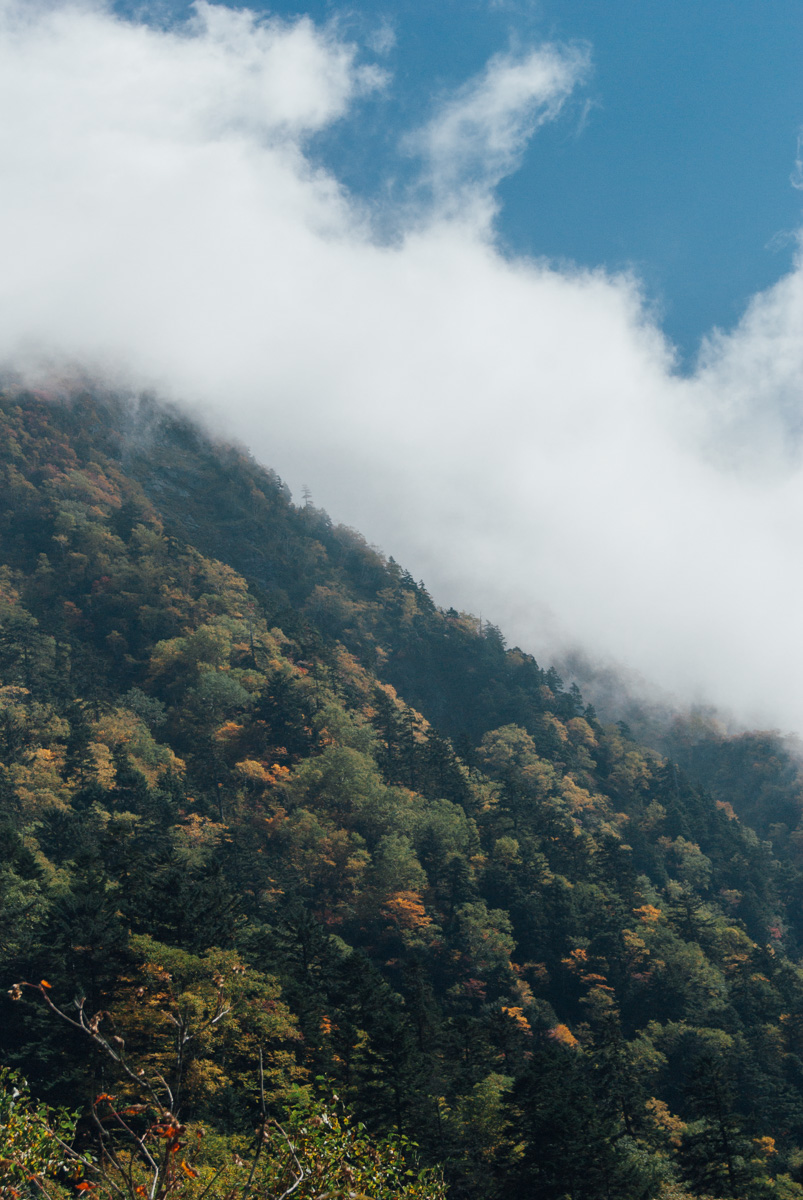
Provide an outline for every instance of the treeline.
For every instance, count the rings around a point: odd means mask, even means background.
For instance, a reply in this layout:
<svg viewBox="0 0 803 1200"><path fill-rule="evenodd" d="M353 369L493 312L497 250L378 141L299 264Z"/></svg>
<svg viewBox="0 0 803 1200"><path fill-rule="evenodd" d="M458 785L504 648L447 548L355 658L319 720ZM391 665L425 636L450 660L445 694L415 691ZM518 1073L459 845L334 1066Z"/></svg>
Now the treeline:
<svg viewBox="0 0 803 1200"><path fill-rule="evenodd" d="M1 1056L47 1104L81 1110L73 1145L113 1174L122 1134L102 1105L140 1107L131 1128L136 1187L151 1133L184 1148L158 1108L168 1093L139 1096L125 1065L168 1088L181 1130L206 1132L178 1156L169 1194L200 1196L222 1163L247 1163L255 1129L294 1129L259 1161L284 1164L287 1145L350 1119L366 1124L360 1154L378 1156L365 1195L440 1195L437 1175L420 1175L408 1138L424 1163L442 1167L453 1200L715 1197L803 1197L803 999L797 775L780 765L765 793L745 794L739 744L722 739L705 791L664 756L635 743L624 726L603 726L577 690L468 615L437 608L421 583L311 506L295 507L278 478L153 402L85 395L61 405L25 394L6 394L0 409L0 965L8 989L0 1029ZM98 1191L103 1181L91 1163L53 1187ZM329 1188L345 1197L354 1166Z"/></svg>

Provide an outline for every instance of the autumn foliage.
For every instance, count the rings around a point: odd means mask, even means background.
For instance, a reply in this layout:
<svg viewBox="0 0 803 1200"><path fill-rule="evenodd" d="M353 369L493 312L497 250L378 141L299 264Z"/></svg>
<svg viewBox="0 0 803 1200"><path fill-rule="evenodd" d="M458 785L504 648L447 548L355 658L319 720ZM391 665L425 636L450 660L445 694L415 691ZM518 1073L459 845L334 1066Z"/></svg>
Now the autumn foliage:
<svg viewBox="0 0 803 1200"><path fill-rule="evenodd" d="M453 1200L643 1200L692 1196L755 1200L803 1197L803 828L803 774L774 734L727 737L704 722L678 722L663 738L689 772L618 724L602 722L580 694L482 620L435 605L422 583L311 505L295 506L279 478L151 400L84 394L64 403L11 391L0 402L0 965L3 974L1 1184L8 1196L242 1197L442 1197L441 1169Z"/></svg>

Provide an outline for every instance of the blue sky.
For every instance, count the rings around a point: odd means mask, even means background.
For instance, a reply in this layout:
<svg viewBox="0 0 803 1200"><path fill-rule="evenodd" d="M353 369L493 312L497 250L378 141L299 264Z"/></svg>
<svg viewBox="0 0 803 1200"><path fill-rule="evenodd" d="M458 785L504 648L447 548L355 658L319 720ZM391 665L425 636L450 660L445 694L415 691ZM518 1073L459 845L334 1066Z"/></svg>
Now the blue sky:
<svg viewBox="0 0 803 1200"><path fill-rule="evenodd" d="M438 96L478 72L493 53L544 41L587 43L594 67L584 86L578 87L557 122L547 124L530 143L520 169L500 184L497 234L509 251L637 272L666 332L679 347L684 363L693 360L701 337L713 326L732 328L752 294L769 286L789 269L803 204L803 193L792 186L803 107L803 6L796 0L545 0L478 3L473 0L402 0L394 5L253 0L250 9L293 17L306 12L319 22L335 20L341 33L369 47L383 29L392 31L393 43L381 54L366 53L393 73L389 89L371 97L318 137L314 152L354 193L376 200L407 179L415 167L399 147L406 130L419 125ZM183 20L191 7L182 0L157 0L148 7L152 18ZM143 4L122 2L117 11L143 13Z"/></svg>

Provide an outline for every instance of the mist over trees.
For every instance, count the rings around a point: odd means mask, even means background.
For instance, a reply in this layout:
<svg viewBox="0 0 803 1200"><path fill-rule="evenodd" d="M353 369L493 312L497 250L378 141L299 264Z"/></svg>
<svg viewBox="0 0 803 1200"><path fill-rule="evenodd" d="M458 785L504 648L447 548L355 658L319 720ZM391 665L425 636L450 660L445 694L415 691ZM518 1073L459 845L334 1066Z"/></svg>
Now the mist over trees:
<svg viewBox="0 0 803 1200"><path fill-rule="evenodd" d="M639 743L624 724L602 724L583 696L484 621L434 604L424 585L310 502L296 507L279 477L154 401L87 392L62 403L7 390L0 406L0 954L3 983L0 1157L6 1195L345 1196L617 1200L803 1197L803 842L800 771L781 741L763 732L736 737L678 722L663 753Z"/></svg>

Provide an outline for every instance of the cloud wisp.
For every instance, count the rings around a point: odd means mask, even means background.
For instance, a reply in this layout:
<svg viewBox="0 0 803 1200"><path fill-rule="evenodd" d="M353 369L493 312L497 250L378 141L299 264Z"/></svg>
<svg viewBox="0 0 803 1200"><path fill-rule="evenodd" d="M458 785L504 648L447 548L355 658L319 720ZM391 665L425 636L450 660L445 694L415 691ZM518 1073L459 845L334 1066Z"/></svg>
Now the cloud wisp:
<svg viewBox="0 0 803 1200"><path fill-rule="evenodd" d="M512 53L494 56L478 78L470 80L445 101L424 129L407 137L408 148L422 157L426 166L424 180L431 188L437 204L444 215L465 209L468 197L488 201L495 186L519 165L528 142L540 125L557 117L565 100L589 72L590 58L588 48L545 45L518 56Z"/></svg>
<svg viewBox="0 0 803 1200"><path fill-rule="evenodd" d="M357 101L391 82L332 28L270 20L203 3L189 27L164 31L116 18L102 4L0 2L0 358L31 374L67 360L199 405L220 429L243 440L296 489L305 481L334 518L352 524L427 580L439 601L481 612L543 657L569 640L628 664L667 689L729 707L744 717L803 731L803 645L798 635L803 527L800 400L803 377L803 263L753 303L737 329L711 335L696 374L682 379L633 277L510 258L493 241L493 186L514 166L539 122L554 118L588 69L587 55L556 46L498 58L454 96L446 97L415 141L432 192L393 215L400 235L390 243L376 238L369 213L313 158L310 138L337 120L349 120Z"/></svg>

